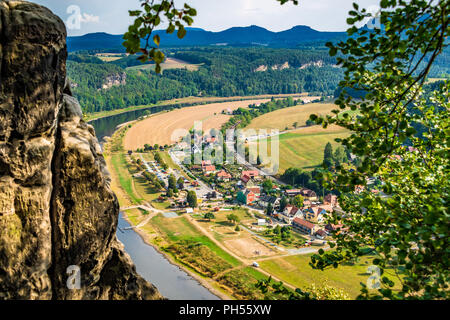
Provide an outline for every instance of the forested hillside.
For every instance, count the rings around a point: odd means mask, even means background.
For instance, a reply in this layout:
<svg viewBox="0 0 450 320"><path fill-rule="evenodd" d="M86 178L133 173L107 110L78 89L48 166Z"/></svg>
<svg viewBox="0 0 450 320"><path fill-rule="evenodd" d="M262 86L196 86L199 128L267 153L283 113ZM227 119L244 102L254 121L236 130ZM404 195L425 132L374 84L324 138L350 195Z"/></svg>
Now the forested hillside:
<svg viewBox="0 0 450 320"><path fill-rule="evenodd" d="M337 67L335 57L330 57L327 49L318 44L311 45L296 49L266 48L258 47L241 48L218 46L164 49L167 58L180 60L198 66L190 71L182 67L165 70L162 75L154 74L152 66L144 66L133 56L122 56L110 61L101 60L95 55L101 52L108 52L108 50L96 50L75 52L69 55L68 68L68 76L72 83L74 93L87 113L119 109L130 106L151 104L159 101L190 96L218 96L222 97L267 94L278 94L308 92L321 95L339 94L338 85L343 76L341 69ZM450 72L448 61L450 54L447 48L436 62L430 73L430 77L446 77ZM101 89L106 81L126 73L126 85L109 85L107 89Z"/></svg>
<svg viewBox="0 0 450 320"><path fill-rule="evenodd" d="M189 71L185 69L176 69L164 70L163 75L158 75L149 68L143 69L127 69L127 67L141 64L131 56L107 62L100 60L91 52L72 53L69 57L68 68L68 76L71 81L74 93L87 113L124 108L129 106L150 104L163 100L192 96L238 96L264 94L274 94L307 92L332 95L342 77L340 69L335 66L335 59L329 57L325 49L280 49L258 48L203 47L205 48L170 49L164 50L168 57L200 65L197 71ZM102 90L102 86L107 78L126 72L126 83Z"/></svg>

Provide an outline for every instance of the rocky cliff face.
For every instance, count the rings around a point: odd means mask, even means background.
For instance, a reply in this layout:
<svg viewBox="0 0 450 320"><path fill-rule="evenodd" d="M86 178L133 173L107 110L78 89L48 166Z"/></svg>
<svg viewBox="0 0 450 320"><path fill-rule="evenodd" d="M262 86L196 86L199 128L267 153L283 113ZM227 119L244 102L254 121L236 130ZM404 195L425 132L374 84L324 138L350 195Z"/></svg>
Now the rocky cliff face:
<svg viewBox="0 0 450 320"><path fill-rule="evenodd" d="M119 73L113 74L107 77L106 78L103 84L101 89L109 89L115 86L126 85L126 79L127 77L125 72L121 73Z"/></svg>
<svg viewBox="0 0 450 320"><path fill-rule="evenodd" d="M137 274L131 261L116 238L116 232L119 207L117 200L109 186L110 179L93 128L83 121L80 106L72 96L66 81L65 64L67 55L65 26L61 20L45 8L28 2L0 0L0 299L158 299L162 298L155 287L145 281ZM69 265L80 267L81 289L69 289L67 285Z"/></svg>

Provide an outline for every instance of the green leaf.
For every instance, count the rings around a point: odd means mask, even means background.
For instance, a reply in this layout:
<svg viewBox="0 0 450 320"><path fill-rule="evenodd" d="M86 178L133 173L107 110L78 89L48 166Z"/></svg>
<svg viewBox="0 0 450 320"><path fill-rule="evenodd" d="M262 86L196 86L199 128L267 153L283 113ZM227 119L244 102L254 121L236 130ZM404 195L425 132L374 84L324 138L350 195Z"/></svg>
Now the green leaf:
<svg viewBox="0 0 450 320"><path fill-rule="evenodd" d="M158 46L160 45L160 37L159 35L155 35L153 38L154 43Z"/></svg>
<svg viewBox="0 0 450 320"><path fill-rule="evenodd" d="M186 36L186 31L184 27L180 27L177 33L178 38L180 39L184 38L185 34Z"/></svg>

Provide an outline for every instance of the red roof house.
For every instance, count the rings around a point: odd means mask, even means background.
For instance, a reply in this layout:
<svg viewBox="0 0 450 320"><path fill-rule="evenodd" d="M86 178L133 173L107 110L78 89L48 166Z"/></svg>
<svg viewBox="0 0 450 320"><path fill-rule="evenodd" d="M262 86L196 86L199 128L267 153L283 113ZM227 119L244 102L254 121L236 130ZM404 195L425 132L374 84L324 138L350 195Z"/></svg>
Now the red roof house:
<svg viewBox="0 0 450 320"><path fill-rule="evenodd" d="M314 234L316 230L316 226L315 224L300 218L294 218L292 225L293 229L297 231L311 235L313 235Z"/></svg>

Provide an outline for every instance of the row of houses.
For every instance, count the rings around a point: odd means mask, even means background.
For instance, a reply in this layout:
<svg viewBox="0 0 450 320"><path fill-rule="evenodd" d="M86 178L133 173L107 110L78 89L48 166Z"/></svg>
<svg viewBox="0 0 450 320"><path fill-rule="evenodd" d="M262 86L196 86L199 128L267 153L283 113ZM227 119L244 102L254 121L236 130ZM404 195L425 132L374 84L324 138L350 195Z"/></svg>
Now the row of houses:
<svg viewBox="0 0 450 320"><path fill-rule="evenodd" d="M292 204L288 204L281 212L280 207L281 198L278 196L264 194L260 185L262 180L257 170L243 170L241 174L240 178L236 186L238 190L236 200L245 205L250 205L262 208L267 208L270 204L274 210L273 216L279 220L292 226L293 230L308 235L314 235L320 238L324 238L334 227L329 226L328 230L321 227L322 226L326 215L338 208L337 195L329 194L324 197L323 203L319 203L317 194L312 190L305 188L284 190L285 197L292 198L300 194L304 199L302 208L298 208ZM205 159L197 169L202 171L205 175L211 174L215 174L218 181L229 182L233 180L233 176L225 170L216 171L211 162ZM274 190L279 188L274 185Z"/></svg>

